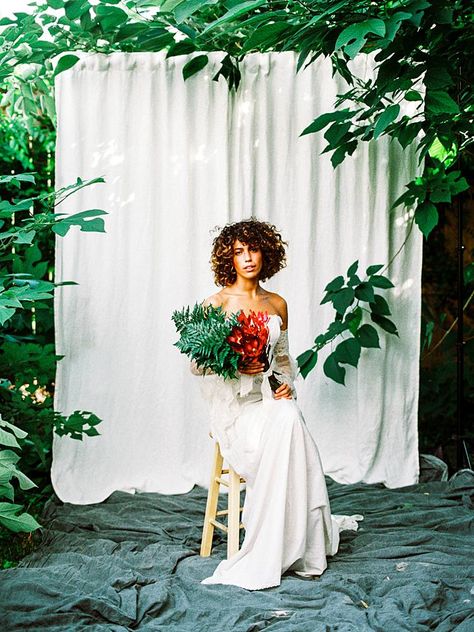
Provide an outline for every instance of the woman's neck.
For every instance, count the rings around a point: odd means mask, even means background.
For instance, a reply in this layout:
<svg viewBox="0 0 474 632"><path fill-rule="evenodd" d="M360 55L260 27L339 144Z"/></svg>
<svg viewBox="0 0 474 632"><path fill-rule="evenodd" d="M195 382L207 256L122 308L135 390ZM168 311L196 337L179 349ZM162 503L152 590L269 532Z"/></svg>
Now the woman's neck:
<svg viewBox="0 0 474 632"><path fill-rule="evenodd" d="M238 277L236 281L231 285L227 286L226 290L230 293L236 296L244 296L250 299L255 299L264 292L261 287L258 280L250 279L245 279Z"/></svg>

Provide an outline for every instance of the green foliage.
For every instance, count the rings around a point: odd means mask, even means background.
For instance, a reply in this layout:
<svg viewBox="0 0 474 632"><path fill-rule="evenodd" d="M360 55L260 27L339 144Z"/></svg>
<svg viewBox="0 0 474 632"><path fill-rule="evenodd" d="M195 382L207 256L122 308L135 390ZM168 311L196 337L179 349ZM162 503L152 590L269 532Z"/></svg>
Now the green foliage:
<svg viewBox="0 0 474 632"><path fill-rule="evenodd" d="M173 313L172 319L181 338L174 344L181 352L196 362L197 366L205 372L209 370L227 379L232 379L236 373L240 356L235 352L227 341L227 337L231 334L232 328L238 323L236 314L227 317L222 307L206 306L196 304L193 308L187 307Z"/></svg>
<svg viewBox="0 0 474 632"><path fill-rule="evenodd" d="M368 313L372 322L388 333L398 336L396 325L387 316L391 315L389 305L383 296L375 293L375 289L387 289L394 287L388 277L377 274L384 264L371 265L366 270L366 279L362 282L357 275L358 261L355 261L347 270L346 277L338 276L325 286L326 293L320 304L332 303L336 313L334 321L330 323L326 331L315 338L313 347L299 355L297 360L301 375L305 378L316 365L319 351L341 335L346 333L348 337L338 344L327 357L323 365L323 370L326 376L340 384L344 384L346 369L341 365L346 364L357 368L363 348L380 348L379 335L376 328L371 324L362 322L364 313ZM365 302L369 307L361 307Z"/></svg>
<svg viewBox="0 0 474 632"><path fill-rule="evenodd" d="M354 152L360 142L387 136L397 140L404 149L416 140L420 159L425 159L425 174L408 184L408 191L395 202L415 209L415 221L426 238L437 224L439 203L466 190L469 184L454 163L467 156L474 137L472 133L474 104L471 78L473 74L472 39L473 12L468 0L403 0L399 2L368 2L364 0L317 0L280 2L259 0L206 1L104 0L96 4L86 0L36 1L33 15L21 14L12 19L1 20L3 42L0 46L4 65L0 77L4 84L2 105L9 111L22 114L30 133L44 116L54 121L53 77L73 66L80 59L70 51L167 51L168 56L196 53L183 69L184 80L192 77L208 64L208 51L223 51L227 53L213 79L225 78L231 89L236 89L240 81L239 64L246 54L257 51L297 51L299 70L322 56L330 57L334 71L347 81L348 89L337 97L334 112L324 113L302 131L302 135L323 131L334 168ZM353 74L349 62L360 53L374 54L377 65L376 77L367 81ZM412 115L402 114L401 105L405 100L415 106ZM54 71L51 60L56 56L60 56Z"/></svg>
<svg viewBox="0 0 474 632"><path fill-rule="evenodd" d="M29 308L33 304L42 306L41 301L52 299L55 283L34 277L30 272L9 272L1 266L1 262L11 260L9 252L13 246L31 246L38 232L49 229L63 237L73 225L78 225L82 231L97 231L104 232L104 220L97 216L106 214L104 210L94 209L69 215L48 210L19 219L25 212L30 210L37 201L50 204L53 209L75 191L95 183L104 182L103 177L87 181L78 178L76 183L53 192L42 193L29 198L14 201L0 200L0 326L5 324L19 309ZM18 186L23 182L35 183L33 174L16 174L12 176L0 176L0 185L7 184ZM19 268L18 255L15 259L15 269ZM16 221L7 223L12 217Z"/></svg>
<svg viewBox="0 0 474 632"><path fill-rule="evenodd" d="M19 513L23 508L22 504L14 504L14 488L11 482L15 477L21 489L26 491L37 485L16 467L20 457L14 450L1 448L0 453L0 500L5 497L6 501L0 501L0 525L14 532L30 532L40 527L34 517L25 512ZM28 434L13 424L6 421L0 416L0 445L10 448L21 448L17 439L24 439Z"/></svg>
<svg viewBox="0 0 474 632"><path fill-rule="evenodd" d="M208 55L197 55L184 65L182 72L185 80L202 69L202 68L206 66L208 62Z"/></svg>

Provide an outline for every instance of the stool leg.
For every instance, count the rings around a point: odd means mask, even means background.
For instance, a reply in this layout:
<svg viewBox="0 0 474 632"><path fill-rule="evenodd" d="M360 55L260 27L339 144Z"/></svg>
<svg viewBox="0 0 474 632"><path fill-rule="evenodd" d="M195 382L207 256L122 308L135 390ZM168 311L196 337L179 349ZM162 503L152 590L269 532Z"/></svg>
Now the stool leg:
<svg viewBox="0 0 474 632"><path fill-rule="evenodd" d="M239 535L240 531L239 527L240 523L240 477L229 465L229 483L228 506L228 522L227 557L228 559L238 552L239 548Z"/></svg>
<svg viewBox="0 0 474 632"><path fill-rule="evenodd" d="M216 518L217 507L219 494L219 483L216 479L221 476L223 462L223 458L220 452L218 443L216 441L214 455L214 466L212 472L207 500L200 554L201 556L206 557L210 556L212 547L212 543L214 531L214 526L210 521Z"/></svg>

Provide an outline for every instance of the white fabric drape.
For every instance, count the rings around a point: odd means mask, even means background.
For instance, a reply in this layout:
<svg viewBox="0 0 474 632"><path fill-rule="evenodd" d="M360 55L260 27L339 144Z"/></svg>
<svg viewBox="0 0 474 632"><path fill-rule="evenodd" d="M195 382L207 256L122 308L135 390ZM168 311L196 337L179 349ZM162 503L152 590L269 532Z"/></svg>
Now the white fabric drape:
<svg viewBox="0 0 474 632"><path fill-rule="evenodd" d="M71 213L92 208L106 209L106 234L81 232L76 228L57 240L56 280L74 280L80 285L57 288L55 301L57 353L66 356L58 364L55 407L66 415L75 410L93 411L104 421L97 427L102 435L78 441L54 436L52 483L61 500L79 504L100 502L115 490L185 493L195 484L208 485L212 447L208 432L208 412L200 394L199 378L190 374L188 360L173 347L176 336L170 316L173 310L215 292L209 261L213 227L254 215L275 223L289 243L288 266L264 286L285 296L289 304L290 348L294 356L305 350L333 318L332 307L319 304L326 284L358 258L362 275L369 264L389 262L409 233L409 216L400 209L389 215L388 208L417 170L415 155L384 139L361 147L335 171L327 155L319 155L325 144L322 134L298 136L319 113L332 110L334 98L345 86L331 75L330 62L321 59L296 75L296 53L249 54L241 65L243 82L236 93L229 93L225 80L211 81L224 53L211 53L208 68L184 82L181 69L191 56L165 58L164 53L86 54L74 68L59 75L55 83L58 118L56 187L103 174L107 183L88 187L66 200L58 211ZM300 408L319 447L325 472L339 482L382 482L391 487L416 483L418 474L417 408L422 240L416 227L387 272L397 286L387 294L401 337L381 334L381 350L364 350L357 371L347 366L346 387L334 383L322 374L323 355L306 381L297 381ZM357 73L370 77L372 66L369 57L356 60Z"/></svg>

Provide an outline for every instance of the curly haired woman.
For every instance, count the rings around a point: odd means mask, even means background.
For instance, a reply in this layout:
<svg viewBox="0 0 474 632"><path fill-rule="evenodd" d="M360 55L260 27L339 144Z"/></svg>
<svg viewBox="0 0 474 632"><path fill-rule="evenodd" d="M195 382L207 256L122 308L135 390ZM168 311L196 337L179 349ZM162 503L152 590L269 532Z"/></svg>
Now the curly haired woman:
<svg viewBox="0 0 474 632"><path fill-rule="evenodd" d="M225 459L246 481L246 492L241 521L245 528L245 538L239 551L229 559L221 561L211 576L203 580L203 584L232 584L252 591L280 585L283 572L292 571L303 577L320 576L327 567L326 555L335 555L339 544L339 531L345 528L357 529L357 516L332 516L319 453L298 406L293 381L296 376L296 366L288 351L288 313L285 298L266 290L259 284L270 278L286 265L285 243L273 224L252 219L226 225L214 240L211 261L216 284L223 289L204 300L204 304L222 307L226 313L260 311L268 313L270 367L266 369L259 360L240 362L237 380L225 381L216 375L204 375L203 392L210 405L211 429ZM273 393L268 378L271 373L277 375L280 386ZM193 373L200 374L199 369L192 365Z"/></svg>

